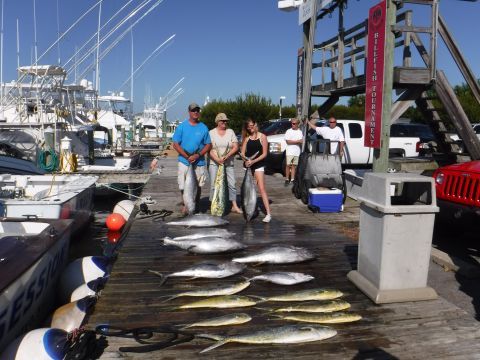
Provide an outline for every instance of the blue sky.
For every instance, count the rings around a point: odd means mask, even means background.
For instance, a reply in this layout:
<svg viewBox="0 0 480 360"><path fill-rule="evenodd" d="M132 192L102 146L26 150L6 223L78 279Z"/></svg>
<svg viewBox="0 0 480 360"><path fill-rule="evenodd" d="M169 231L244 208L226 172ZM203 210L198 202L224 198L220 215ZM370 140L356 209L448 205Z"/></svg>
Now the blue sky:
<svg viewBox="0 0 480 360"><path fill-rule="evenodd" d="M277 102L280 96L286 96L285 104L292 104L295 98L296 68L296 54L302 40L297 11L288 13L277 10L277 1L269 0L165 0L133 29L135 70L159 45L172 35L176 34L173 43L146 64L134 78L134 102L136 111L141 111L148 94L154 99L164 96L179 79L186 77L181 86L186 91L169 110L169 120L186 117L186 107L192 101L203 103L206 97L228 99L249 92L261 94ZM16 78L16 18L20 25L20 65L29 65L34 56L33 0L4 0L4 38L3 79L7 82ZM92 0L36 0L37 46L40 55L56 40L59 27L61 33L65 31L88 9L98 1ZM476 75L480 78L480 48L471 29L476 29L480 13L480 4L453 0L442 0L440 10ZM119 87L130 75L130 36L126 36L100 63L100 87L102 95L112 91L124 91L129 97L130 91L129 86ZM62 65L73 55L76 46L81 47L97 29L98 7L90 13L66 36L64 40L41 60L40 64L57 64L59 52ZM379 1L350 0L346 13L345 26L349 27L366 18L369 8ZM438 67L444 69L453 84L464 82L440 41ZM333 35L336 29L337 15L318 22L317 42ZM103 0L102 23L106 22L127 0ZM420 26L429 24L428 15L420 10L414 16L414 23ZM140 0L134 0L114 23L127 15ZM84 63L93 62L93 55ZM106 48L110 42L105 42L101 49ZM73 82L74 77L72 73L68 82ZM91 72L86 78L93 80ZM125 30L125 25L116 35ZM57 23L57 2L59 14Z"/></svg>

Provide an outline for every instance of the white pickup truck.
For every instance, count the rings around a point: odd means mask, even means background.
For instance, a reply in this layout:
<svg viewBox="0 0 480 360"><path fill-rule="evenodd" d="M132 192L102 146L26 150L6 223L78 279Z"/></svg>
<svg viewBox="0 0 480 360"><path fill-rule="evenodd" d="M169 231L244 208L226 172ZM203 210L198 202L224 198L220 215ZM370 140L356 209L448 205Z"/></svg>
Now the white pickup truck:
<svg viewBox="0 0 480 360"><path fill-rule="evenodd" d="M342 129L345 139L345 150L342 159L342 164L355 165L363 165L372 164L373 160L373 149L364 146L364 121L358 120L351 120L337 119L337 125ZM284 138L284 134L268 135L267 140L269 144L269 153L267 159L267 166L270 170L277 171L283 171L284 155L286 144ZM419 144L421 144L419 137L405 137L390 137L390 156L411 157L419 156ZM318 121L316 126L322 126L327 125L325 120Z"/></svg>

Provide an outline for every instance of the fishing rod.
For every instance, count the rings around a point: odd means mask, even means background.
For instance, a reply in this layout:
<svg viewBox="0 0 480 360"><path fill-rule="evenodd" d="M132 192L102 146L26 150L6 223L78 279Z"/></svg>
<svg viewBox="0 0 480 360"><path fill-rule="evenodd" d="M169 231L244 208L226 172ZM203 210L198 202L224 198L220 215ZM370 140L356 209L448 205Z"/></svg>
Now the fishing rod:
<svg viewBox="0 0 480 360"><path fill-rule="evenodd" d="M77 63L67 69L68 74L72 71L73 66L78 66L82 63L96 50L99 45L101 45L108 39L120 28L140 11L149 3L153 0L145 0L130 12L116 24L113 28L108 31L106 35L104 35L98 43L98 45L96 41L87 51L83 51L83 55L81 56L80 60L77 60ZM78 55L78 52L83 50L88 43L94 38L97 37L98 30L93 35L77 52L74 56ZM102 27L100 31L104 28ZM72 59L70 57L69 61Z"/></svg>
<svg viewBox="0 0 480 360"><path fill-rule="evenodd" d="M160 53L159 50L164 50L166 49L162 49L166 44L167 46L171 45L170 41L174 39L176 35L177 34L173 34L166 40L155 49L150 54L124 82L120 85L120 89L124 86L135 76L137 72L143 68L143 66L145 66L148 61L155 57Z"/></svg>
<svg viewBox="0 0 480 360"><path fill-rule="evenodd" d="M135 26L146 16L165 0L157 0L157 2L153 5L138 19L131 25L121 34L104 50L100 56L100 60L102 60L131 30ZM84 55L80 61L80 63L84 62L96 49L97 45L95 45ZM85 69L85 70L80 77L82 77L92 69L92 64ZM102 38L99 45L103 44L108 38L112 34L109 34Z"/></svg>
<svg viewBox="0 0 480 360"><path fill-rule="evenodd" d="M63 32L61 36L42 53L39 57L35 56L35 61L33 65L32 64L32 68L38 66L38 62L68 34L69 34L72 29L87 15L92 11L100 4L102 0L99 0L98 2L91 7L83 14L64 32ZM22 74L21 75L17 81L17 83L21 83L24 78L28 75L28 72L26 72ZM12 87L6 95L8 98L11 94L13 96L14 87Z"/></svg>
<svg viewBox="0 0 480 360"><path fill-rule="evenodd" d="M97 31L79 48L76 49L74 54L64 63L64 67L68 65L71 61L75 59L78 54L85 48L85 46L97 36ZM105 27L122 11L134 0L130 0L113 15L104 24L100 29L100 32ZM144 0L144 2L147 1L152 1L150 0Z"/></svg>

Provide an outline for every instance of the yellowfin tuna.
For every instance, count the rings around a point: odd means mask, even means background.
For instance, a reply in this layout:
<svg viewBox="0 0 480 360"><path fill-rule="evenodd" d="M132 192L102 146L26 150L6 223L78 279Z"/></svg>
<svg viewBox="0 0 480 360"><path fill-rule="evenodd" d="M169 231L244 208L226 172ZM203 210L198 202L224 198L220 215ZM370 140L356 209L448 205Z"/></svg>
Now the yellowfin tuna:
<svg viewBox="0 0 480 360"><path fill-rule="evenodd" d="M203 289L195 290L188 291L176 294L167 298L164 302L166 302L179 297L204 297L215 296L232 295L240 292L248 287L251 283L248 281L238 282L238 283L222 285Z"/></svg>

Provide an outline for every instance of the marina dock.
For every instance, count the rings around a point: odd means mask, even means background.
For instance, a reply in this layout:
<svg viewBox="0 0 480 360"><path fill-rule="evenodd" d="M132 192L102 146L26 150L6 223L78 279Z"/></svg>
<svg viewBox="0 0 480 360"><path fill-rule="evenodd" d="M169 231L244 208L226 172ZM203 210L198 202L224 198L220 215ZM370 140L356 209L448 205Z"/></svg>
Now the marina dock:
<svg viewBox="0 0 480 360"><path fill-rule="evenodd" d="M261 215L247 225L240 214L229 214L225 217L231 222L225 227L236 234L236 238L249 246L242 253L221 255L192 255L185 251L161 245L160 239L165 236L177 236L194 231L193 229L175 228L158 218L137 216L122 244L108 281L85 328L92 330L101 323L125 329L144 327L158 327L189 323L231 313L244 312L253 318L251 322L241 325L213 328L193 328L185 331L194 334L227 334L243 333L278 325L296 324L282 320L273 320L265 309L278 307L287 303L263 303L253 308L202 310L171 310L175 306L197 300L193 298L180 298L164 303L166 296L190 289L234 282L269 271L292 271L315 275L314 281L288 287L258 281L239 294L261 296L281 294L291 291L322 287L341 290L345 294L343 299L352 305L350 311L362 315L362 320L352 323L328 325L339 331L337 335L327 340L295 345L253 345L229 343L203 355L198 352L213 344L212 340L195 338L190 342L150 352L121 352L120 347L144 347L130 338L108 336L99 359L190 359L194 358L265 359L417 359L421 357L431 359L476 359L480 353L480 326L472 316L441 297L431 301L409 302L376 306L346 278L347 272L356 268L357 242L351 224L358 221L359 209L356 203L348 201L342 213L312 213L301 201L294 198L289 187L284 187L282 177L266 176L267 189L270 196L273 220L268 225L261 222ZM302 264L249 266L242 274L229 278L217 280L170 278L160 287L160 278L147 270L152 270L166 274L183 269L198 262L209 260L227 261L237 255L262 249L273 244L286 244L306 247L316 254L317 259ZM145 187L142 196L150 196L158 203L149 206L150 211L164 209L175 211L166 221L178 218L180 197L176 181L176 159L162 159L163 171L158 175L152 175ZM206 211L208 204L208 188L203 188L201 212ZM237 162L237 188L239 188L243 172Z"/></svg>

